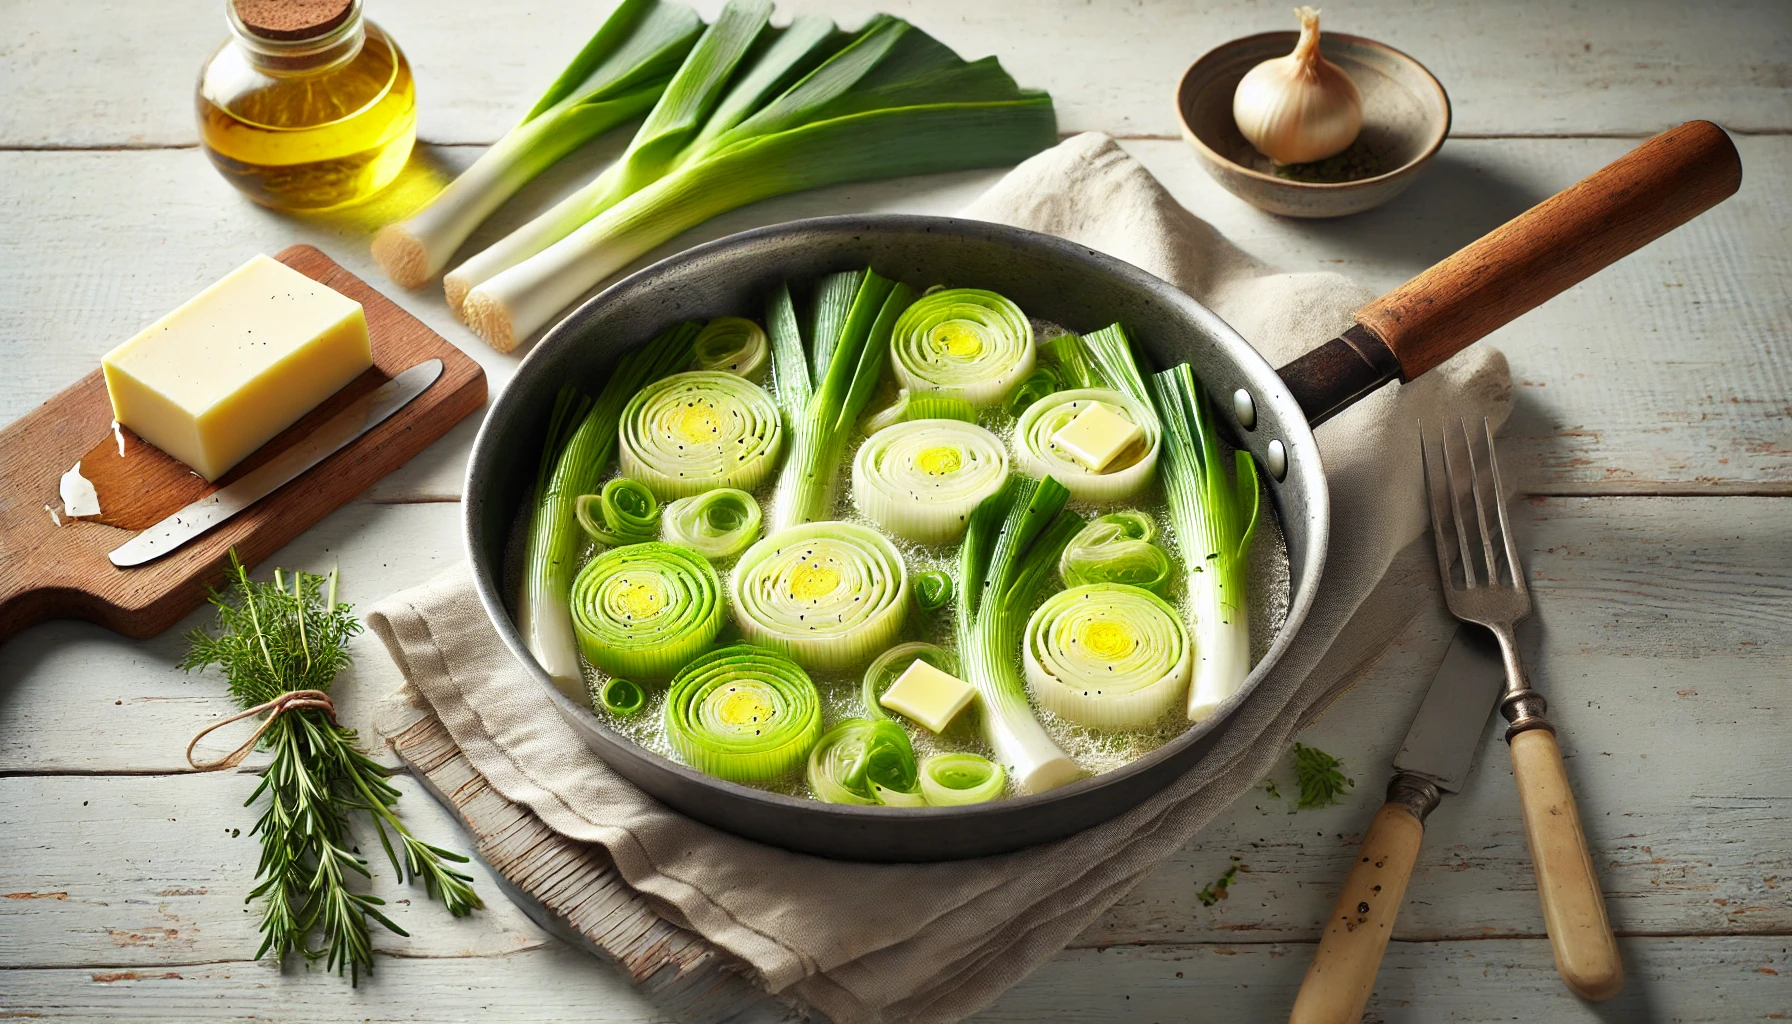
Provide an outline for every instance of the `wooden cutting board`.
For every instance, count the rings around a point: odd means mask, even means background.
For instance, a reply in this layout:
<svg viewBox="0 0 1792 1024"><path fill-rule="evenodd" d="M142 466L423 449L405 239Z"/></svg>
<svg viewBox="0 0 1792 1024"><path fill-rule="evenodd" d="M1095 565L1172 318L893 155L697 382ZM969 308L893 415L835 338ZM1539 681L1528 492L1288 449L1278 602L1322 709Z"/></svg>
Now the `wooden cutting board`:
<svg viewBox="0 0 1792 1024"><path fill-rule="evenodd" d="M297 245L279 252L276 259L364 305L374 366L212 484L125 429L123 455L113 433L111 406L99 368L0 432L0 642L36 622L54 618L86 619L133 638L159 634L194 609L222 579L232 546L247 565L256 564L421 451L486 400L486 377L478 364L376 290L311 246ZM138 532L249 471L304 437L341 407L421 361L441 358L444 371L430 387L381 424L216 529L158 561L125 570L112 566L107 554ZM78 461L95 486L103 512L96 518L55 520L47 506L60 516L59 480Z"/></svg>

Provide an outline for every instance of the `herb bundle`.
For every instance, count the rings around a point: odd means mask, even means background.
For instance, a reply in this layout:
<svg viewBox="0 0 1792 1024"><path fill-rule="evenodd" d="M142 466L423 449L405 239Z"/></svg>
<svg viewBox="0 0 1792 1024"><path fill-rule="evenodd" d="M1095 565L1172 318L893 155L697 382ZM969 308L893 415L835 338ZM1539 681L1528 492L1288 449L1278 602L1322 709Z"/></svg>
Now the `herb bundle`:
<svg viewBox="0 0 1792 1024"><path fill-rule="evenodd" d="M350 813L366 811L401 882L422 879L430 895L441 899L455 917L483 906L467 875L443 862L466 863L467 857L417 840L392 810L400 795L379 765L358 749L356 732L337 724L326 693L335 676L351 662L347 642L362 630L349 605L336 601L337 577L275 571L273 582L253 582L233 551L228 587L210 598L218 613L218 636L195 629L181 667L189 671L215 665L226 674L232 696L248 712L270 711L257 736L273 758L245 807L265 796L266 808L253 830L263 843L256 884L247 900L263 899L259 957L272 950L278 958L295 951L357 981L361 972L373 970L369 918L400 935L409 935L381 911L383 899L349 889L348 875L372 876L350 833ZM241 751L209 767L231 767L255 740Z"/></svg>
<svg viewBox="0 0 1792 1024"><path fill-rule="evenodd" d="M1297 806L1301 808L1320 808L1338 802L1345 789L1354 787L1354 779L1341 774L1341 761L1328 753L1296 742L1294 747L1296 758L1296 771L1300 794Z"/></svg>

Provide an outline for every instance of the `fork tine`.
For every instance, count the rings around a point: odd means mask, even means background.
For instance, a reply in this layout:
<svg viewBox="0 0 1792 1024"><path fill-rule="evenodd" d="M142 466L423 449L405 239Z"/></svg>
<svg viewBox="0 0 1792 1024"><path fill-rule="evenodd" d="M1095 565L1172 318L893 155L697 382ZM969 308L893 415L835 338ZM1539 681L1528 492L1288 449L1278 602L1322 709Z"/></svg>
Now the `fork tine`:
<svg viewBox="0 0 1792 1024"><path fill-rule="evenodd" d="M1461 423L1469 465L1471 490L1487 574L1488 586L1500 586L1500 575L1492 535L1489 529L1481 480L1473 450L1473 439L1465 419Z"/></svg>
<svg viewBox="0 0 1792 1024"><path fill-rule="evenodd" d="M1450 534L1449 517L1447 505L1451 500L1447 492L1447 480L1440 471L1425 435L1421 423L1420 428L1420 438L1426 488L1436 550L1445 587L1452 588L1450 567L1454 559L1454 544Z"/></svg>
<svg viewBox="0 0 1792 1024"><path fill-rule="evenodd" d="M1460 491L1448 441L1448 419L1442 423L1441 436L1444 463L1448 486L1450 510L1455 529L1463 567L1465 586L1471 590L1477 586L1472 555L1461 512Z"/></svg>
<svg viewBox="0 0 1792 1024"><path fill-rule="evenodd" d="M1516 589L1521 593L1528 593L1525 576L1518 559L1507 513L1503 487L1498 468L1490 422L1485 416L1483 424L1488 447L1488 456L1494 488L1494 499L1509 571Z"/></svg>

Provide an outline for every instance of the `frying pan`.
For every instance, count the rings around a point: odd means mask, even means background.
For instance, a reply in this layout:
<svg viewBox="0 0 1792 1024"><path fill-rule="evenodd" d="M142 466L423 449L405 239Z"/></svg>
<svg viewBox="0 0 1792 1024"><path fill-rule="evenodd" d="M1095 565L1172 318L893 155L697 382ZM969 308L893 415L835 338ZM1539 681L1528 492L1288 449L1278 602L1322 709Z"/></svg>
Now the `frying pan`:
<svg viewBox="0 0 1792 1024"><path fill-rule="evenodd" d="M638 272L584 303L543 338L496 401L477 436L467 472L463 529L478 595L503 641L553 699L567 721L613 769L660 800L697 820L769 844L830 857L877 861L945 860L1009 851L1086 829L1131 808L1184 773L1218 743L1237 708L1275 665L1298 633L1322 583L1329 524L1328 492L1312 428L1390 380L1411 380L1498 327L1728 197L1741 185L1740 159L1725 132L1709 122L1690 122L1653 138L1623 158L1508 223L1363 309L1349 331L1275 370L1217 316L1176 288L1132 266L1063 239L989 223L923 216L849 216L812 219L748 231L697 247ZM678 320L757 311L771 286L867 265L919 288L941 281L971 283L1005 294L1030 314L1082 331L1122 321L1149 362L1161 368L1187 360L1220 410L1234 410L1236 391L1249 394L1255 422L1225 424L1234 442L1257 458L1282 527L1290 561L1291 593L1285 623L1239 693L1215 715L1130 765L1046 792L966 807L896 808L836 805L776 794L712 778L647 751L608 728L589 709L563 696L530 654L513 621L506 560L520 558L510 541L531 502L536 461L558 389L569 380L596 389L618 356Z"/></svg>

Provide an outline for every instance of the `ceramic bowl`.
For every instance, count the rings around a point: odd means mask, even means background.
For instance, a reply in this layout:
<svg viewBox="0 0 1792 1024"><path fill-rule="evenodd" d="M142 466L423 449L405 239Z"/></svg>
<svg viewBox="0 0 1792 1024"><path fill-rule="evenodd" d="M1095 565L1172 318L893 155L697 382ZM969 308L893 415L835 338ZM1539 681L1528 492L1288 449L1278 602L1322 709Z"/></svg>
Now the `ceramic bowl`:
<svg viewBox="0 0 1792 1024"><path fill-rule="evenodd" d="M1181 78L1175 97L1182 132L1211 176L1233 194L1267 212L1302 218L1335 218L1361 212L1384 203L1406 188L1443 144L1451 124L1451 106L1444 88L1422 64L1396 49L1368 39L1340 33L1324 33L1320 41L1323 55L1348 73L1363 97L1364 123L1353 148L1386 170L1373 176L1338 182L1295 181L1272 173L1272 164L1239 133L1232 114L1233 95L1244 74L1263 61L1291 53L1300 34L1292 30L1253 35L1223 44L1198 59Z"/></svg>

